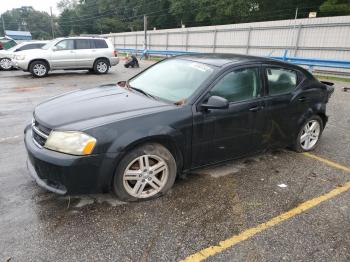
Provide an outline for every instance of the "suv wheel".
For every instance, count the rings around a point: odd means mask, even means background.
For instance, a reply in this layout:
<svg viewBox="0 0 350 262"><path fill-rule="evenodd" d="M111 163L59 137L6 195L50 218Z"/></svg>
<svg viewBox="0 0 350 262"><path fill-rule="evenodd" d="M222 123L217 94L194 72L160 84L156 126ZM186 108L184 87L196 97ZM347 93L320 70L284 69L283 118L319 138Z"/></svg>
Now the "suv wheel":
<svg viewBox="0 0 350 262"><path fill-rule="evenodd" d="M4 58L0 59L0 68L3 70L10 70L12 67L11 59L7 58Z"/></svg>
<svg viewBox="0 0 350 262"><path fill-rule="evenodd" d="M98 59L95 63L93 68L95 73L98 74L104 74L108 73L109 69L109 64L107 60L105 59Z"/></svg>
<svg viewBox="0 0 350 262"><path fill-rule="evenodd" d="M166 148L159 144L155 144L146 144L128 152L118 165L114 178L113 185L113 189L115 193L121 200L126 201L148 200L159 196L167 192L173 185L176 177L177 169L175 160L171 153Z"/></svg>
<svg viewBox="0 0 350 262"><path fill-rule="evenodd" d="M322 119L318 116L314 116L309 119L304 124L299 132L296 143L295 142L294 150L298 152L305 152L314 150L318 144L323 130L323 124Z"/></svg>
<svg viewBox="0 0 350 262"><path fill-rule="evenodd" d="M47 63L43 61L35 61L30 64L29 70L34 77L39 77L37 78L44 77L48 74L49 68Z"/></svg>

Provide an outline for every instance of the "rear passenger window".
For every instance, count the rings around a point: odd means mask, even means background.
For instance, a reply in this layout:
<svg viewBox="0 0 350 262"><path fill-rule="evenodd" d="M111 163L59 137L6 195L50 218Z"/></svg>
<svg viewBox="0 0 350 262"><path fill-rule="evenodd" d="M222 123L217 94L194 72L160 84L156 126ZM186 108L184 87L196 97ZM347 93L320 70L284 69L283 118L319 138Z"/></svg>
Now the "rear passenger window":
<svg viewBox="0 0 350 262"><path fill-rule="evenodd" d="M295 89L297 85L297 72L289 69L281 68L267 68L266 70L268 83L269 93L271 95L276 95L289 93Z"/></svg>
<svg viewBox="0 0 350 262"><path fill-rule="evenodd" d="M108 46L105 40L99 39L94 39L95 47L96 48L108 48Z"/></svg>
<svg viewBox="0 0 350 262"><path fill-rule="evenodd" d="M92 49L93 47L91 45L91 41L88 39L79 39L74 41L76 41L76 49Z"/></svg>

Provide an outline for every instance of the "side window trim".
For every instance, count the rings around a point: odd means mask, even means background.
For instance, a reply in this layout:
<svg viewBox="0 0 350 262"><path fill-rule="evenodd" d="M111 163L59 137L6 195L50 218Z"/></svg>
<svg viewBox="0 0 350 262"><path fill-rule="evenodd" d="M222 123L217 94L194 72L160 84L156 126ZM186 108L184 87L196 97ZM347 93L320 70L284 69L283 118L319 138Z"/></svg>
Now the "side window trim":
<svg viewBox="0 0 350 262"><path fill-rule="evenodd" d="M258 73L258 78L260 82L260 89L259 91L260 95L252 98L238 101L229 101L230 106L236 104L244 103L249 101L249 102L253 101L252 102L256 101L260 99L264 96L264 85L261 72L262 68L262 64L249 64L251 65L246 65L237 67L233 67L225 71L215 80L207 91L205 97L208 97L210 91L227 75L233 72L246 69L252 68L256 68Z"/></svg>
<svg viewBox="0 0 350 262"><path fill-rule="evenodd" d="M260 99L263 98L263 94L266 92L264 84L263 73L263 63L256 62L254 63L239 66L235 65L229 67L219 73L217 73L217 75L212 82L208 84L209 85L203 89L205 89L203 93L198 97L194 103L194 108L196 108L196 111L201 111L200 107L202 103L204 103L209 97L209 93L212 88L228 73L232 71L237 70L244 68L254 67L259 68L260 79L261 85L261 89L265 91L262 93L261 97L257 97ZM237 102L232 102L235 103L239 103Z"/></svg>
<svg viewBox="0 0 350 262"><path fill-rule="evenodd" d="M268 97L275 97L279 96L288 95L292 94L295 90L297 90L300 85L303 81L303 80L304 79L299 77L303 74L301 72L293 68L289 68L288 66L284 66L272 64L263 64L262 67L263 79L265 92L265 96ZM294 89L288 92L283 93L279 94L270 94L270 90L268 82L268 78L267 71L268 68L275 69L281 69L293 71L295 72L297 78L296 81L296 85Z"/></svg>

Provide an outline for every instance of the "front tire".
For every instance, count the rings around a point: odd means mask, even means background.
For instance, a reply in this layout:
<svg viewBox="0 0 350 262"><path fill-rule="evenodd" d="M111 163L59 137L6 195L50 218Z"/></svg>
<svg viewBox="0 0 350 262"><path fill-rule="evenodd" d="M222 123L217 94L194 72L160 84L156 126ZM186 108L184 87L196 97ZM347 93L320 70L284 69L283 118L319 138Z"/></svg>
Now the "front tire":
<svg viewBox="0 0 350 262"><path fill-rule="evenodd" d="M37 78L41 78L47 76L49 69L49 67L47 63L43 61L35 61L30 64L29 70L33 76Z"/></svg>
<svg viewBox="0 0 350 262"><path fill-rule="evenodd" d="M94 63L94 67L93 69L96 74L107 74L109 70L109 62L105 59L99 59Z"/></svg>
<svg viewBox="0 0 350 262"><path fill-rule="evenodd" d="M316 116L314 116L307 120L301 128L298 134L297 139L294 146L294 150L298 152L306 152L311 151L315 149L319 143L321 135L322 135L323 127L323 123L322 119L318 116L314 115Z"/></svg>
<svg viewBox="0 0 350 262"><path fill-rule="evenodd" d="M175 160L171 153L162 145L154 143L150 143L136 148L127 153L120 162L116 170L113 181L113 191L122 201L130 201L147 200L158 197L166 193L173 185L176 177L177 169Z"/></svg>
<svg viewBox="0 0 350 262"><path fill-rule="evenodd" d="M11 59L7 58L3 58L1 59L0 60L0 69L6 71L11 70L12 68L12 66Z"/></svg>

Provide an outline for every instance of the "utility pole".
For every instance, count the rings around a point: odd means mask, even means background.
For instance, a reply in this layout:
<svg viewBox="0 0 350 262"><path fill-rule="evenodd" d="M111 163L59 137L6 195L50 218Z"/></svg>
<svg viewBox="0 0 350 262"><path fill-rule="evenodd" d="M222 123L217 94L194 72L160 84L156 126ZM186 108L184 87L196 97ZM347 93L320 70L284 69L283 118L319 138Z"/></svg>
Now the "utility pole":
<svg viewBox="0 0 350 262"><path fill-rule="evenodd" d="M298 16L298 8L296 8L295 15L295 22L297 20Z"/></svg>
<svg viewBox="0 0 350 262"><path fill-rule="evenodd" d="M52 36L53 40L55 38L54 27L53 20L52 7L50 7L50 13L51 17L50 21L51 19L51 24Z"/></svg>
<svg viewBox="0 0 350 262"><path fill-rule="evenodd" d="M4 35L5 33L5 24L3 14L1 16L2 20L2 24Z"/></svg>
<svg viewBox="0 0 350 262"><path fill-rule="evenodd" d="M148 27L147 22L147 17L148 16L144 15L144 49L146 52L147 48L147 25ZM145 53L145 57L147 58L147 53Z"/></svg>
<svg viewBox="0 0 350 262"><path fill-rule="evenodd" d="M298 16L298 6L295 11L294 25L293 26L291 34L291 47L292 47L295 41L294 40L295 33L297 20ZM289 51L291 51L290 49Z"/></svg>

